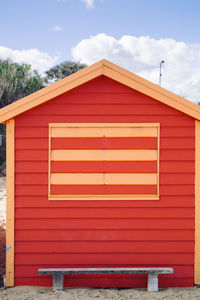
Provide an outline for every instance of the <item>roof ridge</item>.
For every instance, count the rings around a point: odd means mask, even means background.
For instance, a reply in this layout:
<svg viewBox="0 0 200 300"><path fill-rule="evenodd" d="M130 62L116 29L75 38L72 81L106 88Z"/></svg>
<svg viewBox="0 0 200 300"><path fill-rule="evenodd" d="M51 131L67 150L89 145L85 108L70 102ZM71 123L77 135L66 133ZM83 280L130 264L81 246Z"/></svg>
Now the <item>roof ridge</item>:
<svg viewBox="0 0 200 300"><path fill-rule="evenodd" d="M3 123L30 109L35 107L52 99L95 78L103 75L108 77L127 86L151 97L186 114L200 121L200 107L196 104L163 88L109 61L105 59L103 59L98 62L81 70L42 89L15 102L1 109L0 110L0 123Z"/></svg>

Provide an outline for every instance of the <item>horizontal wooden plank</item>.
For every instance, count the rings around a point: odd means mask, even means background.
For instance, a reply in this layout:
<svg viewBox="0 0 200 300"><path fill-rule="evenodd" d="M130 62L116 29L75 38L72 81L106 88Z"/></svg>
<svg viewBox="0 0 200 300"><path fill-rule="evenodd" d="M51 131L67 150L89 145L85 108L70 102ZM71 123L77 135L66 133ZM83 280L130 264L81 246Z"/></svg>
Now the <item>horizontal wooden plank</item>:
<svg viewBox="0 0 200 300"><path fill-rule="evenodd" d="M112 123L111 125L105 125L101 127L86 127L87 125L84 127L81 126L81 122L77 124L72 124L67 126L63 124L63 127L56 127L59 125L54 125L50 126L50 136L56 138L65 138L69 137L73 138L84 137L100 137L104 138L111 137L157 137L158 135L158 129L159 128L154 125L150 125L153 127L149 127L147 123L146 127L145 124L138 124L134 123L130 124L127 123L127 127L122 128L120 124L116 127L112 127Z"/></svg>
<svg viewBox="0 0 200 300"><path fill-rule="evenodd" d="M52 114L52 110L57 117L64 112L68 115L76 114L83 115L89 114L108 115L112 114L113 115L139 115L144 113L148 116L152 114L158 114L159 110L160 115L164 115L181 116L181 112L174 110L164 106L154 105L152 104L150 110L148 104L145 110L145 105L141 104L137 104L137 109L135 109L135 104L124 104L124 105L116 103L113 106L113 103L91 103L93 104L87 103L87 104L78 102L80 103L77 105L73 103L69 104L68 103L64 104L63 103L57 104L51 103L51 106L44 105L40 107L36 110L32 110L31 112L27 112L27 115L34 115L38 116Z"/></svg>
<svg viewBox="0 0 200 300"><path fill-rule="evenodd" d="M181 149L177 150L171 149L165 150L161 149L160 154L160 161L193 161L194 163L194 155L195 151L190 149ZM22 150L16 150L16 161L30 161L34 162L35 161L48 161L48 150L24 150L20 149ZM145 151L156 151L154 150L142 150ZM59 150L52 150L55 151L61 151ZM116 150L109 150L112 151L118 151ZM134 150L137 151L141 151L139 150ZM125 151L127 150L122 150Z"/></svg>
<svg viewBox="0 0 200 300"><path fill-rule="evenodd" d="M174 279L177 278L193 277L193 266L191 265L176 265L174 264L170 266L174 269L174 274L168 275L167 276L163 274L164 275L159 276L159 280L164 277L166 279L172 276ZM47 265L43 264L41 265L37 264L39 265L32 265L34 266L26 265L17 265L15 269L16 276L17 278L25 276L30 277L30 276L37 277L39 277L38 276L37 272L39 268L47 268ZM140 274L135 275L121 274L120 278L129 278L129 275L132 279L139 278L144 278L147 276ZM89 275L83 276L85 275L81 275L77 276L77 275L71 277L72 278L76 279L77 278L86 278L90 277ZM112 278L116 278L116 280L119 276L120 275L112 274L105 277ZM95 279L102 278L104 277L101 275L94 275ZM124 267L121 265L110 265L110 267ZM84 265L84 267L94 267L94 265ZM134 265L125 265L128 267L134 267ZM108 265L104 263L103 267L108 267ZM145 265L135 265L138 267L142 267ZM95 267L100 267L103 265L95 265ZM43 276L40 278L47 277L51 277L49 276ZM51 263L50 265L49 263L48 267L52 267ZM72 267L77 267L77 265L76 265ZM168 264L164 266L168 267ZM70 278L68 275L67 278ZM60 267L59 264L58 267ZM71 265L68 266L71 267ZM159 265L156 266L159 267ZM163 266L162 264L161 267Z"/></svg>
<svg viewBox="0 0 200 300"><path fill-rule="evenodd" d="M152 219L156 218L160 219L164 218L169 219L175 218L179 219L188 218L194 218L194 208L185 208L177 207L172 208L160 207L154 208L136 207L130 207L126 208L120 207L109 207L111 208L103 207L93 207L95 208L83 207L83 204L82 207L46 207L36 208L38 207L22 208L16 208L16 218L53 218L51 219L67 218L71 219L78 218L82 218L86 219L91 218L101 218L103 219L108 218L112 219L119 218L140 218L144 219L147 218Z"/></svg>
<svg viewBox="0 0 200 300"><path fill-rule="evenodd" d="M46 124L46 126L33 126L30 124L27 126L16 126L15 135L16 141L17 143L17 140L22 138L22 139L26 138L30 139L34 138L38 138L47 139L48 141L49 133L49 124ZM185 127L188 128L192 128L190 127ZM17 123L18 125L18 122Z"/></svg>
<svg viewBox="0 0 200 300"><path fill-rule="evenodd" d="M163 149L194 149L195 147L195 141L194 137L188 138L182 137L176 137L174 138L161 138L160 141L160 148Z"/></svg>
<svg viewBox="0 0 200 300"><path fill-rule="evenodd" d="M194 127L194 123L192 119L182 114L173 116L171 115L166 115L162 116L158 114L156 115L151 114L147 116L144 108L142 113L141 111L141 115L134 115L134 111L131 115L126 115L122 114L114 115L111 111L109 115L98 115L98 111L94 112L91 115L86 112L86 115L79 115L75 112L74 114L66 116L66 115L63 111L61 115L57 116L53 114L53 111L51 115L42 115L39 119L37 115L30 115L26 114L20 115L20 117L16 118L16 126L30 126L30 123L34 128L34 126L39 127L37 126L46 127L50 123L96 123L94 122L101 123L132 123L134 118L134 123L159 123L163 126L171 126L169 127L176 126L176 127L189 126Z"/></svg>
<svg viewBox="0 0 200 300"><path fill-rule="evenodd" d="M30 138L24 137L26 138L16 138L15 141L15 148L18 150L35 150L35 149L39 150L43 150L48 149L49 144L49 140L48 137L44 138L39 137L37 138Z"/></svg>
<svg viewBox="0 0 200 300"><path fill-rule="evenodd" d="M103 194L103 195L108 194L122 194L123 189L123 194L137 194L139 193L148 194L150 190L152 195L156 193L155 186L123 186L126 188L121 189L121 186L103 186L105 187L95 185L90 187L90 193L94 195ZM16 185L15 196L48 196L48 185L41 185L20 184ZM169 195L178 196L182 195L185 196L194 196L194 185L176 185L166 185L168 184L162 185L160 183L160 195L165 196ZM77 194L88 194L88 186L78 186L77 190ZM66 190L70 192L74 190L74 186L62 186L63 194ZM56 191L56 186L52 189Z"/></svg>
<svg viewBox="0 0 200 300"><path fill-rule="evenodd" d="M100 241L102 242L95 241L91 242L85 241L76 242L78 241L57 241L56 243L45 241L20 241L15 243L15 252L18 253L81 253L142 253L194 253L194 241L139 241L134 242L130 241L116 242L114 241L108 242Z"/></svg>
<svg viewBox="0 0 200 300"><path fill-rule="evenodd" d="M16 156L16 161L20 160L21 161L33 161L31 162L38 161L44 161L48 162L48 148L45 150L16 150L15 152Z"/></svg>
<svg viewBox="0 0 200 300"><path fill-rule="evenodd" d="M87 219L72 219L62 218L56 220L48 219L35 219L29 218L31 219L16 219L15 229L128 229L126 230L133 229L160 229L194 229L194 220L192 219L131 219Z"/></svg>
<svg viewBox="0 0 200 300"><path fill-rule="evenodd" d="M82 162L78 161L79 162L70 162L56 161L52 161L51 164L51 172L53 173L64 172L62 173L68 172L73 173L71 172L84 173L91 172L91 173L95 172L104 173L102 172L115 173L129 173L133 172L138 173L155 173L157 170L157 162L155 161L116 161L115 162L109 161Z"/></svg>
<svg viewBox="0 0 200 300"><path fill-rule="evenodd" d="M139 173L143 170L148 173L151 172L156 172L157 166L157 161L137 161L129 162L131 161L115 162L106 162L102 161L98 162L58 162L51 162L51 168L52 172L86 172L104 172L105 170L110 173L115 172L120 172L125 173L134 170L134 172ZM160 161L160 174L165 173L173 174L174 172L177 176L185 173L188 174L194 174L194 161ZM44 174L48 174L48 161L17 161L15 167L16 173Z"/></svg>
<svg viewBox="0 0 200 300"><path fill-rule="evenodd" d="M192 173L162 173L160 175L160 181L161 185L167 184L168 185L177 185L194 184L194 174ZM24 172L26 173L17 173L16 176L16 182L17 184L28 185L48 184L48 173L28 173ZM85 168L83 171L82 176L87 175L83 173L87 173L92 170L90 168L89 170ZM81 163L80 169L76 164L76 168L73 171L75 172L77 167L79 172L82 172L81 168L82 164ZM52 168L52 172L56 170L58 171L59 170L56 165L56 168ZM67 163L63 168L66 167L65 170L69 171L70 173L70 169L71 168L67 169ZM127 174L121 174L119 173L120 178L124 178L122 177ZM137 173L138 179L142 173ZM103 171L107 170L102 168L101 170L95 170L98 171ZM118 171L113 168L113 172ZM128 172L132 171L130 167ZM94 174L90 172L91 176ZM61 167L61 171L64 171L63 170ZM95 169L93 169L94 173ZM148 173L147 171L147 175L149 175ZM60 166L62 166L61 163ZM146 183L149 184L149 182Z"/></svg>
<svg viewBox="0 0 200 300"><path fill-rule="evenodd" d="M81 173L51 173L50 178L50 183L53 185L156 185L158 180L157 177L157 173L142 173L136 174L138 173L128 173L124 174L118 173L89 173L85 174Z"/></svg>
<svg viewBox="0 0 200 300"><path fill-rule="evenodd" d="M106 142L103 138L52 138L51 145L52 149L157 149L157 138L143 138L137 137L139 138L106 138ZM185 138L179 137L171 138L165 137L167 138L161 137L160 149L194 149L194 138ZM48 148L48 138L16 138L16 149L24 149L33 150L35 149L40 150Z"/></svg>
<svg viewBox="0 0 200 300"><path fill-rule="evenodd" d="M29 207L38 207L42 208L53 207L61 208L66 207L86 207L90 208L94 207L115 208L120 207L124 208L139 207L148 208L153 207L178 208L194 208L194 196L183 195L177 196L172 195L170 196L160 196L160 201L149 201L151 200L145 201L136 201L128 200L118 201L111 200L113 201L86 201L69 201L71 200L65 201L49 201L47 196L33 196L27 195L29 196L15 196L15 206L18 207L28 208Z"/></svg>
<svg viewBox="0 0 200 300"><path fill-rule="evenodd" d="M195 128L194 124L193 127L185 126L183 125L182 127L168 126L162 126L161 136L164 137L168 137L172 138L175 137L179 138L183 137L184 138L188 137L190 138L195 137Z"/></svg>
<svg viewBox="0 0 200 300"><path fill-rule="evenodd" d="M80 115L96 113L104 115L112 113L113 114L123 114L128 115L133 114L138 115L144 113L147 115L156 114L159 110L160 115L181 115L181 112L173 110L169 107L165 106L166 105L161 106L158 104L142 104L136 103L138 104L132 103L123 103L127 100L125 95L123 100L121 97L121 103L113 102L109 103L110 101L109 99L107 103L105 103L98 98L99 103L97 103L96 94L93 98L93 104L86 98L81 101L76 102L75 98L74 101L70 98L70 102L65 101L65 103L61 102L51 102L48 106L43 105L36 110L32 110L31 112L27 112L27 114L32 115L46 115L51 114L53 110L56 115L62 114L63 111L65 111L66 115L71 114L80 114ZM137 109L134 108L137 104Z"/></svg>
<svg viewBox="0 0 200 300"><path fill-rule="evenodd" d="M95 138L52 138L51 141L51 149L157 149L157 138L153 137L140 137L134 138L130 137L126 138L99 138L93 137ZM34 144L33 147L34 149Z"/></svg>
<svg viewBox="0 0 200 300"><path fill-rule="evenodd" d="M163 195L193 195L194 197L194 184L192 185L180 185L176 184L172 185L168 184L160 184L160 194Z"/></svg>
<svg viewBox="0 0 200 300"><path fill-rule="evenodd" d="M157 151L155 150L52 150L51 153L51 160L56 161L137 161L139 160L144 161L148 161L157 160Z"/></svg>
<svg viewBox="0 0 200 300"><path fill-rule="evenodd" d="M43 254L17 254L15 258L15 264L18 265L22 264L26 265L39 264L73 264L94 264L98 262L98 264L134 264L134 262L138 264L161 264L165 261L165 264L175 264L179 265L182 264L189 265L193 263L194 258L193 254L168 254L170 253L164 254L147 254L149 255L143 254L117 254L111 253L113 254L81 254L83 255L75 254L47 254L49 255Z"/></svg>
<svg viewBox="0 0 200 300"><path fill-rule="evenodd" d="M179 174L173 173L175 174L167 173L161 173L160 176L160 183L161 185L168 184L166 185L173 184L171 185L182 184L194 184L195 181L194 180L195 175L192 173L187 173Z"/></svg>
<svg viewBox="0 0 200 300"><path fill-rule="evenodd" d="M157 185L89 185L51 185L51 194L49 195L94 195L94 197L98 195L151 195L157 195Z"/></svg>
<svg viewBox="0 0 200 300"><path fill-rule="evenodd" d="M27 138L31 140L33 138L41 138L48 139L49 131L49 127L47 122L46 127L44 125L43 127L37 126L33 126L32 127L30 123L26 126L18 126L18 124L16 124L16 130L15 137L16 135L16 140L18 140L18 138ZM194 126L179 126L170 126L170 124L167 125L169 126L163 126L163 123L162 125L161 134L162 138L175 138L173 137L180 138L190 138L188 139L194 138L195 134L194 130Z"/></svg>
<svg viewBox="0 0 200 300"><path fill-rule="evenodd" d="M70 95L66 95L58 98L53 101L55 102L51 105L56 105L65 104L66 106L66 102L73 105L86 104L93 104L97 103L102 104L128 104L141 105L141 100L146 105L156 105L155 100L145 96L143 98L137 91L137 96L130 91L129 93L125 92L123 93L118 90L118 88L115 89L117 90L109 91L104 91L100 92L94 91L93 92L89 91L87 93L79 92L78 96L77 97L77 93L70 93Z"/></svg>
<svg viewBox="0 0 200 300"><path fill-rule="evenodd" d="M188 160L182 161L175 161L171 160L173 161L160 161L160 171L161 175L163 173L190 173L194 174L195 167L195 163L193 159L193 161L186 161Z"/></svg>
<svg viewBox="0 0 200 300"><path fill-rule="evenodd" d="M115 131L116 128L119 128L119 130L126 130L132 128L135 133L135 129L146 128L159 128L160 123L150 123L146 122L144 123L138 122L140 123L126 122L122 123L116 122L118 123L111 122L107 122L105 123L101 122L97 123L97 122L92 123L84 122L74 122L73 125L70 121L70 123L64 122L58 122L54 123L49 123L50 133L51 137L54 130L56 130L66 128L70 130L78 130L83 128L94 131L92 130L94 129L98 131L98 130L103 128L106 130L108 129L110 133L113 129Z"/></svg>
<svg viewBox="0 0 200 300"><path fill-rule="evenodd" d="M169 149L165 150L161 149L160 152L160 160L169 161L169 160L172 161L194 161L194 156L195 152L194 148L193 150L187 149L178 149L180 150Z"/></svg>

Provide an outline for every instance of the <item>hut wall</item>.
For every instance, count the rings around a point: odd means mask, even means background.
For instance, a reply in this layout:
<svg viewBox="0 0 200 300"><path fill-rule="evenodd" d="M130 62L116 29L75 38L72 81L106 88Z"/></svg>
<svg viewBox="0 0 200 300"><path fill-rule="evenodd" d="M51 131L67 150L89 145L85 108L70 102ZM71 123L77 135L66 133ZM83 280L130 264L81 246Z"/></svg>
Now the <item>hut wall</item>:
<svg viewBox="0 0 200 300"><path fill-rule="evenodd" d="M105 77L100 77L90 82L24 113L15 118L15 161L15 285L30 285L49 286L53 283L50 276L37 276L37 269L43 267L80 267L165 266L174 267L175 275L161 275L159 281L159 287L188 286L194 286L194 217L195 121L190 117L153 99ZM65 200L61 201L48 200L48 123L69 123L95 122L128 123L160 123L160 200L82 201ZM65 286L114 287L146 287L146 276L141 275L83 276L69 276L65 281Z"/></svg>

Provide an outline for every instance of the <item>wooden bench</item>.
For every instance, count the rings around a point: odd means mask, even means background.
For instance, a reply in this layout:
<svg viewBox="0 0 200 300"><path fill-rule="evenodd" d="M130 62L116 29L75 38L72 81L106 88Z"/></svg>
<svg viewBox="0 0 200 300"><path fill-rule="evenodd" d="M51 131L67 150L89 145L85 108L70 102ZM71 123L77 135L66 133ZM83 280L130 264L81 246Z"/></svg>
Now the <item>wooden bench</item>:
<svg viewBox="0 0 200 300"><path fill-rule="evenodd" d="M76 274L148 274L148 291L158 291L158 274L173 274L174 270L171 268L51 268L43 269L43 268L38 270L38 274L53 275L53 289L54 291L63 289L63 282L64 274L69 274L67 275Z"/></svg>

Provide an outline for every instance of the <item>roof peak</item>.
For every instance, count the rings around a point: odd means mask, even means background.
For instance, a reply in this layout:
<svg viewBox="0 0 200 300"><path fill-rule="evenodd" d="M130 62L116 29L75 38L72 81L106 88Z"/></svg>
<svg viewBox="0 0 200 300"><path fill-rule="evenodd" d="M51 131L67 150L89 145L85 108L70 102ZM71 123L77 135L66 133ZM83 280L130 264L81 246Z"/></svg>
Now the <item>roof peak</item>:
<svg viewBox="0 0 200 300"><path fill-rule="evenodd" d="M44 88L5 107L0 110L0 123L3 123L10 119L14 118L18 115L26 111L50 100L93 79L102 75L112 79L122 84L138 91L182 112L200 121L200 107L197 105L155 84L105 59L101 60L67 77Z"/></svg>

